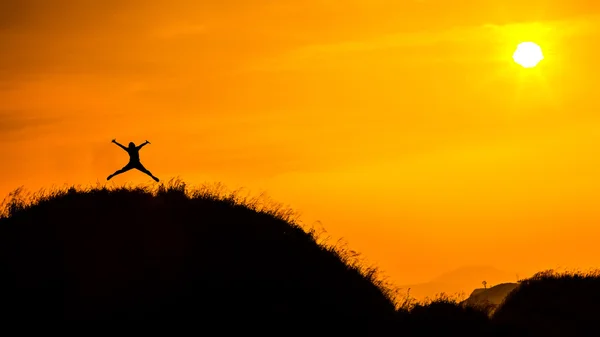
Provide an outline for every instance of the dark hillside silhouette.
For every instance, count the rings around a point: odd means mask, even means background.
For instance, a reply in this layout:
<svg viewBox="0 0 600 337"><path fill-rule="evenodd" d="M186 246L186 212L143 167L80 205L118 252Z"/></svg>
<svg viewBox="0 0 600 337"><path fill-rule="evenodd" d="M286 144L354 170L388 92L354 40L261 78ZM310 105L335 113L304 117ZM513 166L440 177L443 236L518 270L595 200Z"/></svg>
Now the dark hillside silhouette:
<svg viewBox="0 0 600 337"><path fill-rule="evenodd" d="M377 277L376 269L359 265L352 258L352 252L319 243L319 236L296 222L292 212L276 204L265 204L258 199L249 199L207 188L188 191L182 182L161 185L153 191L148 188L104 188L59 190L37 196L28 204L16 192L0 211L0 322L5 329L85 322L96 322L88 328L133 322L138 332L164 324L170 329L183 329L210 335L233 332L286 335L295 333L373 336L491 336L504 337L527 336L596 336L600 296L600 277L596 274L553 275L546 273L522 282L493 313L490 306L474 306L445 296L423 303L394 301L395 291Z"/></svg>
<svg viewBox="0 0 600 337"><path fill-rule="evenodd" d="M458 303L457 299L441 293L435 300L425 300L424 302L416 303L407 310L398 310L396 325L399 330L415 337L420 336L424 337L433 336L495 336L493 327L490 323L489 312L484 308L465 306Z"/></svg>
<svg viewBox="0 0 600 337"><path fill-rule="evenodd" d="M0 293L2 309L0 322L51 320L55 321L144 320L151 322L188 321L203 329L218 322L222 331L242 322L264 329L283 324L293 327L333 328L337 331L374 331L384 328L394 317L394 304L384 288L376 284L373 274L352 266L334 249L318 245L314 236L287 219L279 208L261 211L235 201L233 197L219 197L201 190L186 195L182 183L166 188L161 186L155 194L144 188L124 188L56 191L50 196L40 198L29 206L16 199L8 203L5 217L0 220Z"/></svg>
<svg viewBox="0 0 600 337"><path fill-rule="evenodd" d="M493 317L494 322L506 331L518 332L523 336L600 336L600 271L584 273L576 272L556 273L550 270L536 274L532 278L521 281L518 287L507 296L502 305L498 308Z"/></svg>

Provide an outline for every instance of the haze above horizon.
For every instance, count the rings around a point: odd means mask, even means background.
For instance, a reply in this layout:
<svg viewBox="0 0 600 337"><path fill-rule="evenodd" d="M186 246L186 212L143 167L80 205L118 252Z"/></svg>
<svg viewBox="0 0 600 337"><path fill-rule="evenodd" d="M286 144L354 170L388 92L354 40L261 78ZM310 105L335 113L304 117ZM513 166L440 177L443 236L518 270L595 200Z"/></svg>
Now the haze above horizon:
<svg viewBox="0 0 600 337"><path fill-rule="evenodd" d="M491 266L524 276L546 268L596 268L600 253L595 247L600 234L600 170L599 102L595 93L599 80L600 4L587 1L467 1L459 4L441 0L400 2L380 0L334 1L140 1L9 0L0 2L0 176L0 192L3 196L21 184L32 190L55 185L96 183L127 163L127 156L109 143L113 138L138 144L149 138L153 143L141 154L144 165L163 180L177 176L190 183L223 182L227 187L261 191L303 213L304 223L320 222L334 238L343 237L352 248L377 265L398 284L426 283L444 272L469 265ZM518 43L531 40L543 47L544 60L528 70L514 63L512 55ZM113 178L115 183L146 183L148 178L136 171Z"/></svg>

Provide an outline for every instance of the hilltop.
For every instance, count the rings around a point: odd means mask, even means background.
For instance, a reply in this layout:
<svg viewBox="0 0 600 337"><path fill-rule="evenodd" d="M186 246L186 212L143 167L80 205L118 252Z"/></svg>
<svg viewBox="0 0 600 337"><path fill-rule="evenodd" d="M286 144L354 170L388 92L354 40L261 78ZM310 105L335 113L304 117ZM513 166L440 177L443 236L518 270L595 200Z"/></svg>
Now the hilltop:
<svg viewBox="0 0 600 337"><path fill-rule="evenodd" d="M474 289L470 295L463 303L467 305L475 306L480 305L489 305L494 309L501 305L506 297L515 289L518 287L519 283L503 283L496 285L489 288L480 288Z"/></svg>
<svg viewBox="0 0 600 337"><path fill-rule="evenodd" d="M504 283L516 277L511 273L497 269L491 266L481 265L472 265L470 266L465 266L443 273L437 277L427 282L400 286L403 289L410 289L410 294L414 297L420 299L431 297L435 297L435 295L443 293L448 294L462 294L467 295L472 291L480 286L485 279L491 285Z"/></svg>
<svg viewBox="0 0 600 337"><path fill-rule="evenodd" d="M353 322L352 331L382 329L396 312L391 294L375 276L375 270L353 264L342 250L317 243L317 235L295 223L291 212L277 204L260 204L259 199L244 199L232 194L222 194L206 189L188 191L182 182L168 186L162 185L155 191L142 187L109 189L105 187L86 189L69 188L40 195L27 202L15 197L7 202L0 223L0 293L3 309L0 319L6 322L18 320L87 321L106 320L114 322L136 320L152 322L188 321L207 326L217 322L248 323L262 331L275 323L314 328L343 327L340 323Z"/></svg>

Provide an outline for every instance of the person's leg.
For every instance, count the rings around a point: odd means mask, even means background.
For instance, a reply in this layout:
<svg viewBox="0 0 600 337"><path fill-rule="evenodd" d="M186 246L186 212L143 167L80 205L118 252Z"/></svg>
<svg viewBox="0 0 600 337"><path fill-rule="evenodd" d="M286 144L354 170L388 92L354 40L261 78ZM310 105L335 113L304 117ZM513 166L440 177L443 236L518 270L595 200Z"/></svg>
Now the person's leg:
<svg viewBox="0 0 600 337"><path fill-rule="evenodd" d="M107 177L107 180L109 180L113 178L115 176L121 174L130 170L133 168L129 164L121 169L116 171L112 174Z"/></svg>
<svg viewBox="0 0 600 337"><path fill-rule="evenodd" d="M159 182L159 179L156 177L140 163L137 166L136 164L136 169L137 169L142 172L150 176L151 178L157 182Z"/></svg>

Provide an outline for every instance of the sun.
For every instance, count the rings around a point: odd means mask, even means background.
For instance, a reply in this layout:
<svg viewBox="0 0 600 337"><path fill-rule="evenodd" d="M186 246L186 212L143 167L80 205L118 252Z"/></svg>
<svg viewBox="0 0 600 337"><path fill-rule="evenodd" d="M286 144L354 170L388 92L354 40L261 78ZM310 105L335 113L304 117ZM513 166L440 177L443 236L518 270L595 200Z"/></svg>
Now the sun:
<svg viewBox="0 0 600 337"><path fill-rule="evenodd" d="M523 42L518 45L513 55L513 60L518 64L525 68L531 68L535 67L538 63L544 59L544 57L540 46L532 42Z"/></svg>

